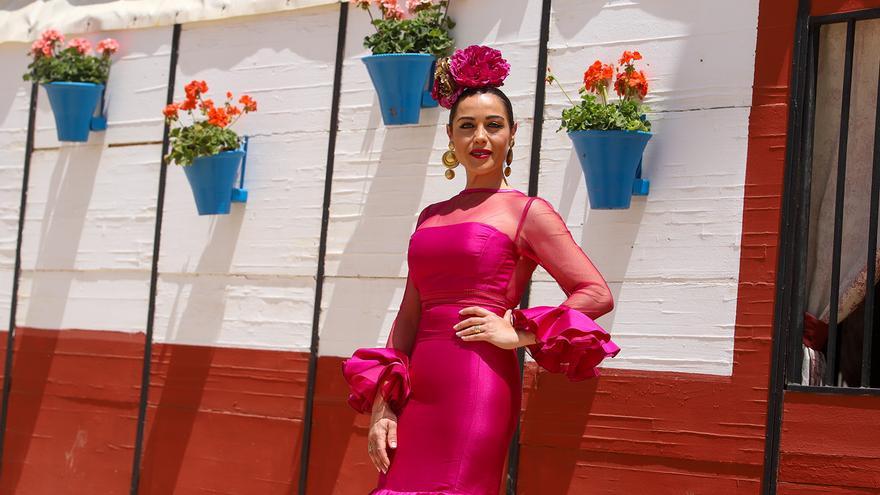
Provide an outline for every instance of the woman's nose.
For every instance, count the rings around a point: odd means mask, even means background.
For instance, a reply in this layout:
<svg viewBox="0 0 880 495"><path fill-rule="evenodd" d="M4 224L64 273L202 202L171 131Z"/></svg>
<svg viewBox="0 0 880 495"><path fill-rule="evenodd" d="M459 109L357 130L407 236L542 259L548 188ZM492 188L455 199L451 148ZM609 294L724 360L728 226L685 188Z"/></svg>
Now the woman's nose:
<svg viewBox="0 0 880 495"><path fill-rule="evenodd" d="M485 143L487 140L487 133L484 127L480 126L478 126L475 132L474 137L475 141L481 142Z"/></svg>

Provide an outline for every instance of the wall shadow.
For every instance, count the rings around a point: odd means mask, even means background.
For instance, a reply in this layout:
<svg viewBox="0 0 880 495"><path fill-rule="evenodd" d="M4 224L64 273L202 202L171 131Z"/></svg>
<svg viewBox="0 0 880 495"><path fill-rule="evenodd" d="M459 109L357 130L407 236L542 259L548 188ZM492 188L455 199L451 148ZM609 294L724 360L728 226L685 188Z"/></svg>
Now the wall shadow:
<svg viewBox="0 0 880 495"><path fill-rule="evenodd" d="M218 291L216 282L209 276L178 276L179 283L190 285L190 290L186 304L176 326L168 331L173 337L164 344L155 346L151 357L153 369L150 379L151 397L159 397L150 401L147 425L140 486L142 493L167 494L176 491L184 459L196 421L201 412L201 403L212 367L215 351L213 347L175 344L174 340L186 340L193 333L202 341L206 337L215 342L220 335L227 301L225 291ZM228 273L244 218L245 208L232 208L229 215L216 217L209 240L204 248L195 272L212 271ZM183 287L179 285L176 301L180 300ZM164 370L164 381L159 376L160 370ZM203 311L207 306L212 311Z"/></svg>

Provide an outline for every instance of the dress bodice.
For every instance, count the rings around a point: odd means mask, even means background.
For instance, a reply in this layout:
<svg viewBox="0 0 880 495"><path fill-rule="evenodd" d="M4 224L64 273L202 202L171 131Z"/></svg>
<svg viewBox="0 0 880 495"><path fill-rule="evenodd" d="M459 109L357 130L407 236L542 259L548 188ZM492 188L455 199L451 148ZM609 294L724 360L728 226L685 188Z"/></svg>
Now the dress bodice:
<svg viewBox="0 0 880 495"><path fill-rule="evenodd" d="M463 301L484 302L505 307L515 306L516 300L509 300L507 292L517 262L517 249L512 239L502 231L489 224L473 221L466 222L425 227L416 230L410 238L408 257L410 275L419 292L422 307L435 303Z"/></svg>

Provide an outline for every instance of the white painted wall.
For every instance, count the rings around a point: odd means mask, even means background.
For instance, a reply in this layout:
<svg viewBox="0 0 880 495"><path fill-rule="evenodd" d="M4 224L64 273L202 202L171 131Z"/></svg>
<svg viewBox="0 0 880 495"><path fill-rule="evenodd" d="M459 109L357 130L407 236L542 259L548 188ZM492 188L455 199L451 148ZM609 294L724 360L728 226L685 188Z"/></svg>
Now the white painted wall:
<svg viewBox="0 0 880 495"><path fill-rule="evenodd" d="M245 185L250 195L247 204L233 204L231 214L199 217L183 170L174 164L168 172L157 303L155 340L178 343L308 351L310 347L329 131L339 14L339 5L185 25L181 34L176 99L183 100L183 86L193 79L205 80L215 101L225 100L225 91L251 95L258 103L258 112L244 116L234 127L241 134L250 136Z"/></svg>
<svg viewBox="0 0 880 495"><path fill-rule="evenodd" d="M168 27L88 34L84 36L94 43L108 36L119 39L121 50L115 57L108 86L107 132L92 132L87 143L59 143L56 138L55 123L45 90L39 89L34 153L32 157L27 206L22 243L22 273L16 324L42 328L69 328L134 332L145 332L146 326L163 125L161 114L154 110L163 106L166 98L172 29ZM25 63L9 71L20 78L25 69Z"/></svg>
<svg viewBox="0 0 880 495"><path fill-rule="evenodd" d="M565 86L575 92L585 68L597 58L614 59L625 49L639 49L647 58L655 132L645 158L645 176L651 180L651 196L635 199L629 211L589 211L582 172L566 135L555 132L565 100L555 87L548 87L538 191L564 215L574 236L612 284L617 310L601 319L624 351L606 366L728 375L731 371L744 177L758 2L678 1L554 0L548 63ZM169 168L160 260L155 336L161 342L307 351L310 344L339 8L333 5L288 12L188 24L182 30L176 95L190 79L206 79L214 95L248 92L259 101L260 111L239 121L238 130L252 136L246 184L251 199L227 216L198 217L182 170ZM161 129L171 28L115 32L125 48L111 75L110 129L85 145L56 147L50 114L41 109L26 229L20 324L140 331L144 330ZM400 302L406 273L405 250L418 213L425 205L448 198L465 186L463 173L447 182L439 159L447 144L445 108L423 109L419 125L384 127L377 99L361 57L368 54L361 41L373 29L365 12L350 8L332 189L320 328L320 355L347 356L358 347L383 345ZM519 127L511 185L527 190L541 9L540 0L455 0L451 9L458 46L487 44L500 48L513 67L504 89L512 98ZM14 255L17 198L27 112L27 89L15 76L0 76L0 85L16 94L0 116L0 170L8 179L0 194L3 233L0 248L0 282ZM565 298L554 281L540 268L533 283L532 305L558 304ZM4 65L25 68L24 45L2 44L0 52Z"/></svg>
<svg viewBox="0 0 880 495"><path fill-rule="evenodd" d="M8 330L19 218L19 209L24 159L31 84L22 80L21 74L14 70L0 71L0 328L5 332L0 334L0 338L6 338L5 330ZM0 59L5 67L25 67L28 63L27 51L29 46L23 43L0 43ZM6 359L4 355L0 360L1 367Z"/></svg>
<svg viewBox="0 0 880 495"><path fill-rule="evenodd" d="M705 373L725 375L731 374L749 113L751 105L758 9L758 1L734 2L692 0L625 1L589 0L554 0L547 63L571 95L582 82L583 72L597 59L612 63L626 50L640 50L650 87L646 103L652 108L653 136L645 152L642 175L651 181L649 197L634 197L630 210L589 210L584 177L568 136L559 129L561 112L569 103L556 85L547 88L539 193L557 207L566 220L574 236L606 277L615 296L616 310L600 320L623 350L616 358L605 362L608 367ZM564 296L541 269L533 286L532 304L555 304Z"/></svg>

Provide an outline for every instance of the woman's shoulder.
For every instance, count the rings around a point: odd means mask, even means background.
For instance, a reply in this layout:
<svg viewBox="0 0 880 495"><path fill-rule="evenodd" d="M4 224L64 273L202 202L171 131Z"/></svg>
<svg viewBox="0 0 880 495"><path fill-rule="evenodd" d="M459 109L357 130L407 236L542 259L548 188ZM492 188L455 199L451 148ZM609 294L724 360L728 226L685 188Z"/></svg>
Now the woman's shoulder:
<svg viewBox="0 0 880 495"><path fill-rule="evenodd" d="M526 196L523 202L528 211L543 212L549 212L547 211L557 212L551 201L544 197L539 195L532 196Z"/></svg>
<svg viewBox="0 0 880 495"><path fill-rule="evenodd" d="M438 208L449 201L449 199L429 204L422 209L419 214L418 219L416 226L417 226L436 212Z"/></svg>

